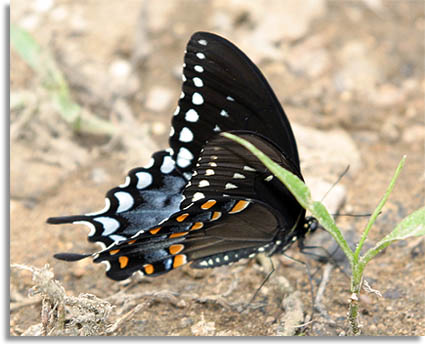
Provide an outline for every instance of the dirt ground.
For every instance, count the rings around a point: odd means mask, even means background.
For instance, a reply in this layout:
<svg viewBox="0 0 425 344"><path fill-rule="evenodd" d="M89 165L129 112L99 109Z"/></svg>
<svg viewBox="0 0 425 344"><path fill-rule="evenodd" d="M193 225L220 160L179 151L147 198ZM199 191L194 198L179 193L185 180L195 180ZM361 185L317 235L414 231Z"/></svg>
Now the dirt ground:
<svg viewBox="0 0 425 344"><path fill-rule="evenodd" d="M105 278L103 265L92 264L89 260L71 264L58 261L52 257L55 252L93 252L96 248L86 240L86 228L74 225L50 226L44 222L51 216L85 213L101 209L105 192L123 181L128 169L145 164L155 150L167 147L170 118L180 93L180 70L186 43L192 33L199 30L216 32L234 42L252 58L266 75L292 122L322 131L341 129L349 135L360 153L361 167L340 182L348 190L340 213L360 214L372 212L386 188L395 168L403 155L407 154L407 162L388 203L370 234L370 243L380 239L408 214L424 205L425 160L424 149L424 35L425 21L423 1L304 1L225 1L204 1L188 0L161 2L137 0L105 1L48 0L31 2L15 0L11 7L11 22L28 30L42 47L48 50L67 79L74 99L84 108L122 129L113 136L75 133L53 107L48 93L33 70L11 48L11 152L10 263L40 267L49 264L69 295L94 294L115 306L108 321L113 323L139 304L138 310L122 320L111 335L139 336L186 335L227 335L266 336L287 334L289 319L301 319L294 326L310 320L311 312L310 284L304 266L283 256L273 256L276 271L247 310L241 312L263 280L269 268L267 262L257 259L211 270L193 270L186 266L156 278L137 279L128 284L121 284ZM420 238L396 243L388 248L367 266L365 276L371 287L382 292L382 297L364 293L361 303L362 334L378 336L425 336L425 241ZM321 301L324 312L316 312L311 323L295 328L291 334L306 336L345 335L348 329L346 320L349 280L339 269L333 269ZM30 273L13 269L10 282L10 335L17 336L41 321L41 302L27 293L33 285ZM323 277L324 265L301 253L295 245L286 254L308 263L315 274L312 281L316 291ZM340 217L337 222L344 231L360 234L368 218ZM334 181L336 177L320 175L330 156L322 155L304 174Z"/></svg>

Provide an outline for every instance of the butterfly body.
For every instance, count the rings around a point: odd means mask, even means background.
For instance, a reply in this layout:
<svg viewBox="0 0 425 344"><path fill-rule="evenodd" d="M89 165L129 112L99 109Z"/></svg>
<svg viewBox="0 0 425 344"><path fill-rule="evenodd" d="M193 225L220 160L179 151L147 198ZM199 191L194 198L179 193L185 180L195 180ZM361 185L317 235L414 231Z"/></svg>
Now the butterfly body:
<svg viewBox="0 0 425 344"><path fill-rule="evenodd" d="M295 240L302 240L309 229L309 223L305 216L305 211L283 184L276 179L259 160L238 144L218 134L224 131L231 132L249 141L277 163L302 179L296 143L288 120L274 93L257 67L232 43L214 34L199 32L190 37L184 61L182 94L172 120L169 149L154 154L150 166L131 170L125 183L107 193L105 209L98 213L49 219L48 223L84 223L92 227L88 240L101 242L105 248L94 255L94 261L108 264L107 274L111 279L124 280L137 271L149 276L162 274L190 262L193 268L208 268L226 265L262 252L270 255L285 251ZM76 260L89 255L57 254L59 259Z"/></svg>

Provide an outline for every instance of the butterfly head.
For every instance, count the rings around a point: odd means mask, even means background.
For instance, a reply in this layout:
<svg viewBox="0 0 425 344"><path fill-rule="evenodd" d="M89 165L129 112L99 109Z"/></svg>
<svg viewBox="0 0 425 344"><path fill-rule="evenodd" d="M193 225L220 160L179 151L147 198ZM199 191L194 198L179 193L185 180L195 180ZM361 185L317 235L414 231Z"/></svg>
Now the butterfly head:
<svg viewBox="0 0 425 344"><path fill-rule="evenodd" d="M305 218L304 229L305 227L305 234L303 235L307 235L313 233L318 229L319 225L319 223L317 219L311 216L309 216Z"/></svg>

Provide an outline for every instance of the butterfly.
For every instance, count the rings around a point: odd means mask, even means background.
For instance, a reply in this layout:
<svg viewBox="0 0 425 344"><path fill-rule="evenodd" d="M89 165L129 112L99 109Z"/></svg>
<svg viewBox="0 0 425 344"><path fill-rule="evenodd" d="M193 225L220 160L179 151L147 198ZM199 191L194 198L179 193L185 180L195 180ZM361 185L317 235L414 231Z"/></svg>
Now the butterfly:
<svg viewBox="0 0 425 344"><path fill-rule="evenodd" d="M56 258L69 261L92 257L95 263L104 262L107 266L107 276L115 280L125 280L137 271L148 276L161 275L189 262L193 268L210 268L230 264L244 258L251 258L261 252L271 255L284 252L297 240L301 243L306 234L317 227L316 219L310 217L283 184L278 181L259 160L240 145L219 134L223 132L231 132L249 141L280 165L303 180L296 142L288 118L264 76L251 60L231 42L215 34L196 31L189 40L184 57L182 90L172 122L168 149L154 153L148 166L131 170L123 184L110 190L106 195L105 208L99 212L81 215L48 218L49 224L80 223L90 226L89 241L101 243L103 249L93 254L59 253Z"/></svg>

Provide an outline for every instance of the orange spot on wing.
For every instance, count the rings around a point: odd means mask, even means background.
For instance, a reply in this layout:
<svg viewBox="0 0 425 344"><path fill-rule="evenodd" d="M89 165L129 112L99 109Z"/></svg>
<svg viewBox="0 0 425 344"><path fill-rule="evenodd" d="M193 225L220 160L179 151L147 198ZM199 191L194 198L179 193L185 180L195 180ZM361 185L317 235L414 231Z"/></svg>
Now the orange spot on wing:
<svg viewBox="0 0 425 344"><path fill-rule="evenodd" d="M187 262L187 258L186 255L182 254L175 256L174 259L173 264L173 268L176 268L180 266L185 264Z"/></svg>
<svg viewBox="0 0 425 344"><path fill-rule="evenodd" d="M216 204L216 201L214 200L208 200L208 201L201 205L201 209L204 209L205 210L210 208Z"/></svg>
<svg viewBox="0 0 425 344"><path fill-rule="evenodd" d="M184 214L183 214L177 217L176 220L179 222L181 222L185 220L189 215L190 214L186 213Z"/></svg>
<svg viewBox="0 0 425 344"><path fill-rule="evenodd" d="M145 273L149 275L153 273L154 272L154 268L152 264L146 264L143 266L145 270Z"/></svg>
<svg viewBox="0 0 425 344"><path fill-rule="evenodd" d="M120 250L121 249L117 249L109 251L110 254L113 255L117 254Z"/></svg>
<svg viewBox="0 0 425 344"><path fill-rule="evenodd" d="M231 210L229 213L230 214L238 213L239 212L243 210L248 206L249 202L247 201L241 200L240 202L239 200Z"/></svg>
<svg viewBox="0 0 425 344"><path fill-rule="evenodd" d="M137 240L132 240L127 243L130 244L130 245L135 243L136 241Z"/></svg>
<svg viewBox="0 0 425 344"><path fill-rule="evenodd" d="M120 264L120 268L123 269L128 265L128 261L129 261L128 257L124 256L122 256L118 258L119 264Z"/></svg>
<svg viewBox="0 0 425 344"><path fill-rule="evenodd" d="M169 236L169 238L175 238L183 236L184 236L189 232L182 232L178 233L174 233Z"/></svg>
<svg viewBox="0 0 425 344"><path fill-rule="evenodd" d="M180 244L174 244L176 245L171 245L169 248L170 255L171 254L173 255L176 254L180 252L184 249L184 245Z"/></svg>
<svg viewBox="0 0 425 344"><path fill-rule="evenodd" d="M191 230L197 230L203 227L205 225L201 222L198 222L194 223L190 229Z"/></svg>
<svg viewBox="0 0 425 344"><path fill-rule="evenodd" d="M155 228L149 231L152 235L155 235L161 228L162 227L158 227L156 228Z"/></svg>
<svg viewBox="0 0 425 344"><path fill-rule="evenodd" d="M211 219L213 221L214 221L220 218L222 214L220 213L222 212L213 212Z"/></svg>

